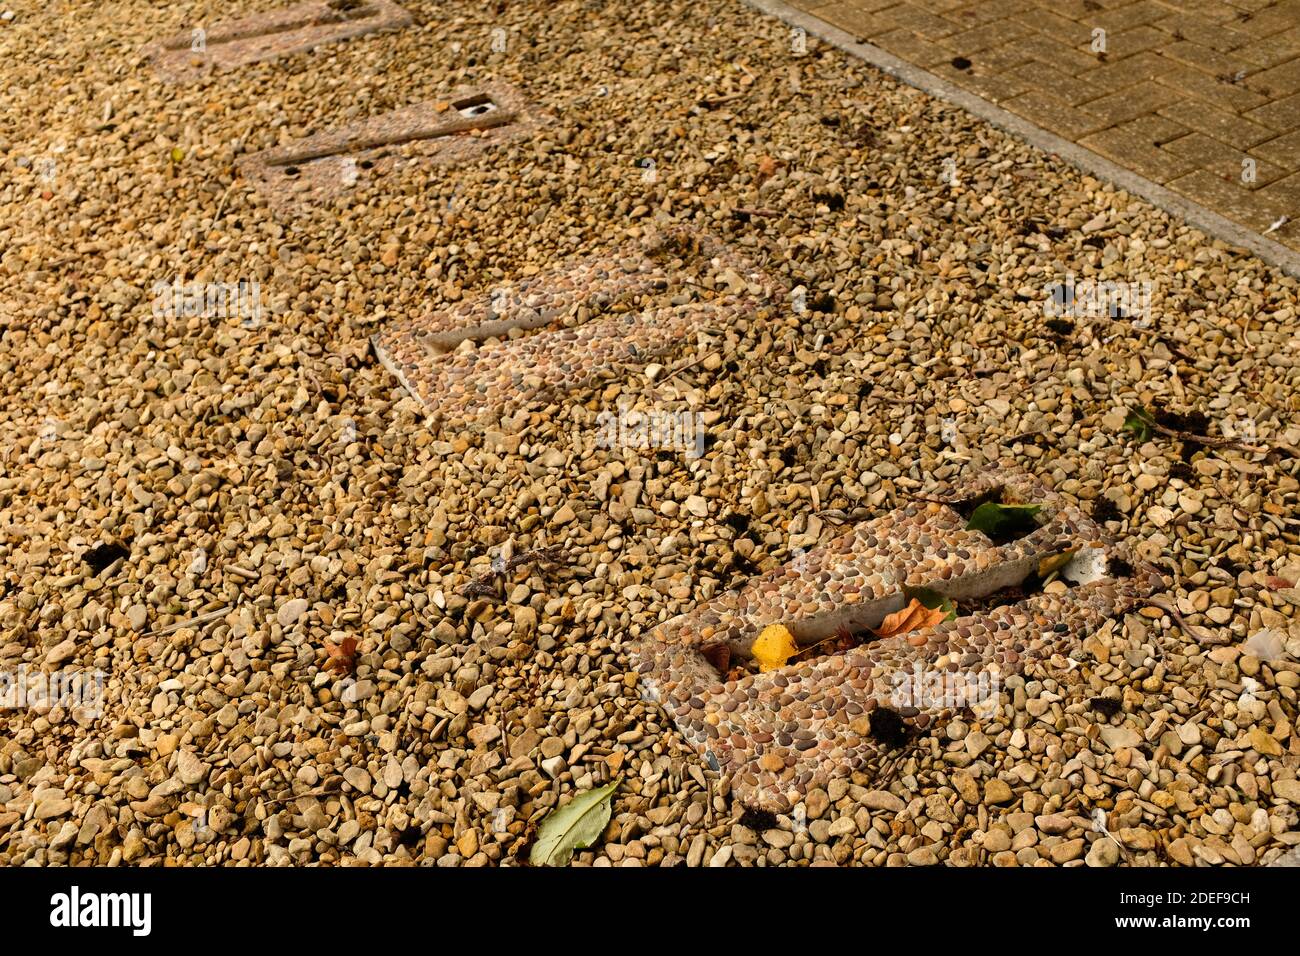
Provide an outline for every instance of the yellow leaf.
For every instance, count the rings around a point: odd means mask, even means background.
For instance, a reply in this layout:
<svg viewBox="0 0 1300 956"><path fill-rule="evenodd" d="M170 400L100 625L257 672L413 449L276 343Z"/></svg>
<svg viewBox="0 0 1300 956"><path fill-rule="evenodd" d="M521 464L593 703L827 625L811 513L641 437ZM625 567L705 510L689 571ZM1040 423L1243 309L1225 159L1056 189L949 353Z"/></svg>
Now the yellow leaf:
<svg viewBox="0 0 1300 956"><path fill-rule="evenodd" d="M1054 572L1063 568L1071 561L1077 551L1073 549L1062 553L1041 558L1038 565L1038 577L1044 579Z"/></svg>
<svg viewBox="0 0 1300 956"><path fill-rule="evenodd" d="M916 598L912 598L906 607L886 617L875 631L878 637L885 638L914 631L932 628L947 618L947 612L942 607L933 609L928 608Z"/></svg>
<svg viewBox="0 0 1300 956"><path fill-rule="evenodd" d="M773 624L765 628L755 640L750 650L760 665L760 671L765 672L775 670L784 666L790 657L799 651L790 630L779 624Z"/></svg>

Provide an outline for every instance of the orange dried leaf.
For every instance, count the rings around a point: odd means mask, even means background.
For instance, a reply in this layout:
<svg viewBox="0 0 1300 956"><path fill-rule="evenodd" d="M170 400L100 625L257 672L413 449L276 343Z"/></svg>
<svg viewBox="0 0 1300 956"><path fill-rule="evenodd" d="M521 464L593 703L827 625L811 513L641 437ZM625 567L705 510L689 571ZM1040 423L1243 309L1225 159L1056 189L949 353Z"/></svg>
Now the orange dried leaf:
<svg viewBox="0 0 1300 956"><path fill-rule="evenodd" d="M717 671L724 674L729 670L731 654L730 645L724 642L718 642L701 647L701 653Z"/></svg>
<svg viewBox="0 0 1300 956"><path fill-rule="evenodd" d="M906 607L886 617L875 631L877 637L884 638L919 630L928 630L940 623L947 617L947 612L942 608L929 609L916 598L912 598Z"/></svg>
<svg viewBox="0 0 1300 956"><path fill-rule="evenodd" d="M328 641L324 642L328 658L324 666L327 669L343 675L351 673L355 667L355 661L357 646L357 642L354 638L348 637L336 645Z"/></svg>

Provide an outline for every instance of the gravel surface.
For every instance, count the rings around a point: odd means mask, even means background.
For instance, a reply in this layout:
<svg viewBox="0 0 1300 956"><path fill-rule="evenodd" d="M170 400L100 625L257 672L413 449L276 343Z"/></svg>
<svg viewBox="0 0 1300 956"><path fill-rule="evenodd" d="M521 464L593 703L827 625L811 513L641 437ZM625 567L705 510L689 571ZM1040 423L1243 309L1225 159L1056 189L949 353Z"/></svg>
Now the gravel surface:
<svg viewBox="0 0 1300 956"><path fill-rule="evenodd" d="M61 706L0 710L0 863L514 865L549 812L573 793L622 776L604 841L574 855L574 865L1266 864L1300 842L1297 497L1297 282L814 41L795 56L788 28L735 2L406 4L420 25L177 85L156 76L140 48L203 20L202 3L61 7L11 1L0 37L0 670L107 672L102 715ZM1144 606L1088 635L1077 667L1031 662L988 714L960 716L900 747L885 766L816 788L789 815L747 812L640 689L628 651L651 628L942 481L1009 455L1174 579L1163 606ZM797 294L785 314L708 329L643 371L586 386L482 428L440 431L369 350L384 326L641 238L659 220L685 222L728 243ZM233 169L242 156L491 80L517 87L553 121L481 160L455 167L399 166L297 216L279 213ZM601 445L599 415L623 407L698 413L710 435L704 455ZM1151 321L1044 317L1044 299L1066 275L1153 284ZM179 275L182 282L256 288L260 314L167 315L154 298ZM1162 421L1272 449L1262 453L1122 430L1134 404L1195 417Z"/></svg>

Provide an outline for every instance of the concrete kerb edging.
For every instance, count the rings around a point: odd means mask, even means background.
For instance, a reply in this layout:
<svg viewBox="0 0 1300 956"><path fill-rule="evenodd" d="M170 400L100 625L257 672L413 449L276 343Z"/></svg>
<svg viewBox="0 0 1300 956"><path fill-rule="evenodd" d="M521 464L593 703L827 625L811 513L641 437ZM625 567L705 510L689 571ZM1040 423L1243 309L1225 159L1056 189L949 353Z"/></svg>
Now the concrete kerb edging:
<svg viewBox="0 0 1300 956"><path fill-rule="evenodd" d="M1207 235L1247 250L1291 276L1300 278L1300 254L1125 168L1081 146L1048 131L875 46L856 40L851 34L778 0L744 0L749 6L798 27L914 87L950 103L1006 131L1045 152L1057 155L1089 174L1098 176L1204 231Z"/></svg>

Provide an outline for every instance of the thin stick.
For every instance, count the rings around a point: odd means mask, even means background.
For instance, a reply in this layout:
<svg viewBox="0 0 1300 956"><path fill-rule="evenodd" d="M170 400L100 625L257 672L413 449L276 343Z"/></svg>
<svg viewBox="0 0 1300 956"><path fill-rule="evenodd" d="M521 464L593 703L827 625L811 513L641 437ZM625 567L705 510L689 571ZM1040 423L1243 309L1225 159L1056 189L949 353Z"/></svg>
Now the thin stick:
<svg viewBox="0 0 1300 956"><path fill-rule="evenodd" d="M1257 446L1247 445L1232 439L1198 435L1169 428L1158 423L1147 413L1135 412L1140 421L1149 428L1159 433L1182 441L1195 443L1206 447L1217 448L1232 448L1252 453L1267 453L1271 450L1265 446Z"/></svg>
<svg viewBox="0 0 1300 956"><path fill-rule="evenodd" d="M678 375L685 371L702 363L713 352L709 351L699 358L688 362L680 366L663 379L655 383L656 387L666 384Z"/></svg>
<svg viewBox="0 0 1300 956"><path fill-rule="evenodd" d="M1217 637L1202 628L1188 624L1173 604L1163 597L1154 596L1147 599L1146 603L1165 611L1170 614L1183 632L1198 642L1204 644L1226 644L1231 642L1231 637Z"/></svg>
<svg viewBox="0 0 1300 956"><path fill-rule="evenodd" d="M158 636L190 626L199 626L215 619L231 611L232 605L228 604L220 608L186 619L146 633L143 637Z"/></svg>
<svg viewBox="0 0 1300 956"><path fill-rule="evenodd" d="M748 91L743 91L734 93L708 97L702 99L698 101L697 105L709 108L744 97Z"/></svg>
<svg viewBox="0 0 1300 956"><path fill-rule="evenodd" d="M316 797L334 794L341 792L341 787L335 786L336 787L324 788L295 795L291 793L289 795L276 797L264 797L265 803L284 803L304 797Z"/></svg>
<svg viewBox="0 0 1300 956"><path fill-rule="evenodd" d="M220 200L216 213L213 220L214 225L222 216L227 200L234 185L233 181L230 186L228 186Z"/></svg>
<svg viewBox="0 0 1300 956"><path fill-rule="evenodd" d="M902 404L915 405L925 400L921 397L913 398L908 398L874 391L867 396L868 400L874 400L883 401L895 404Z"/></svg>

